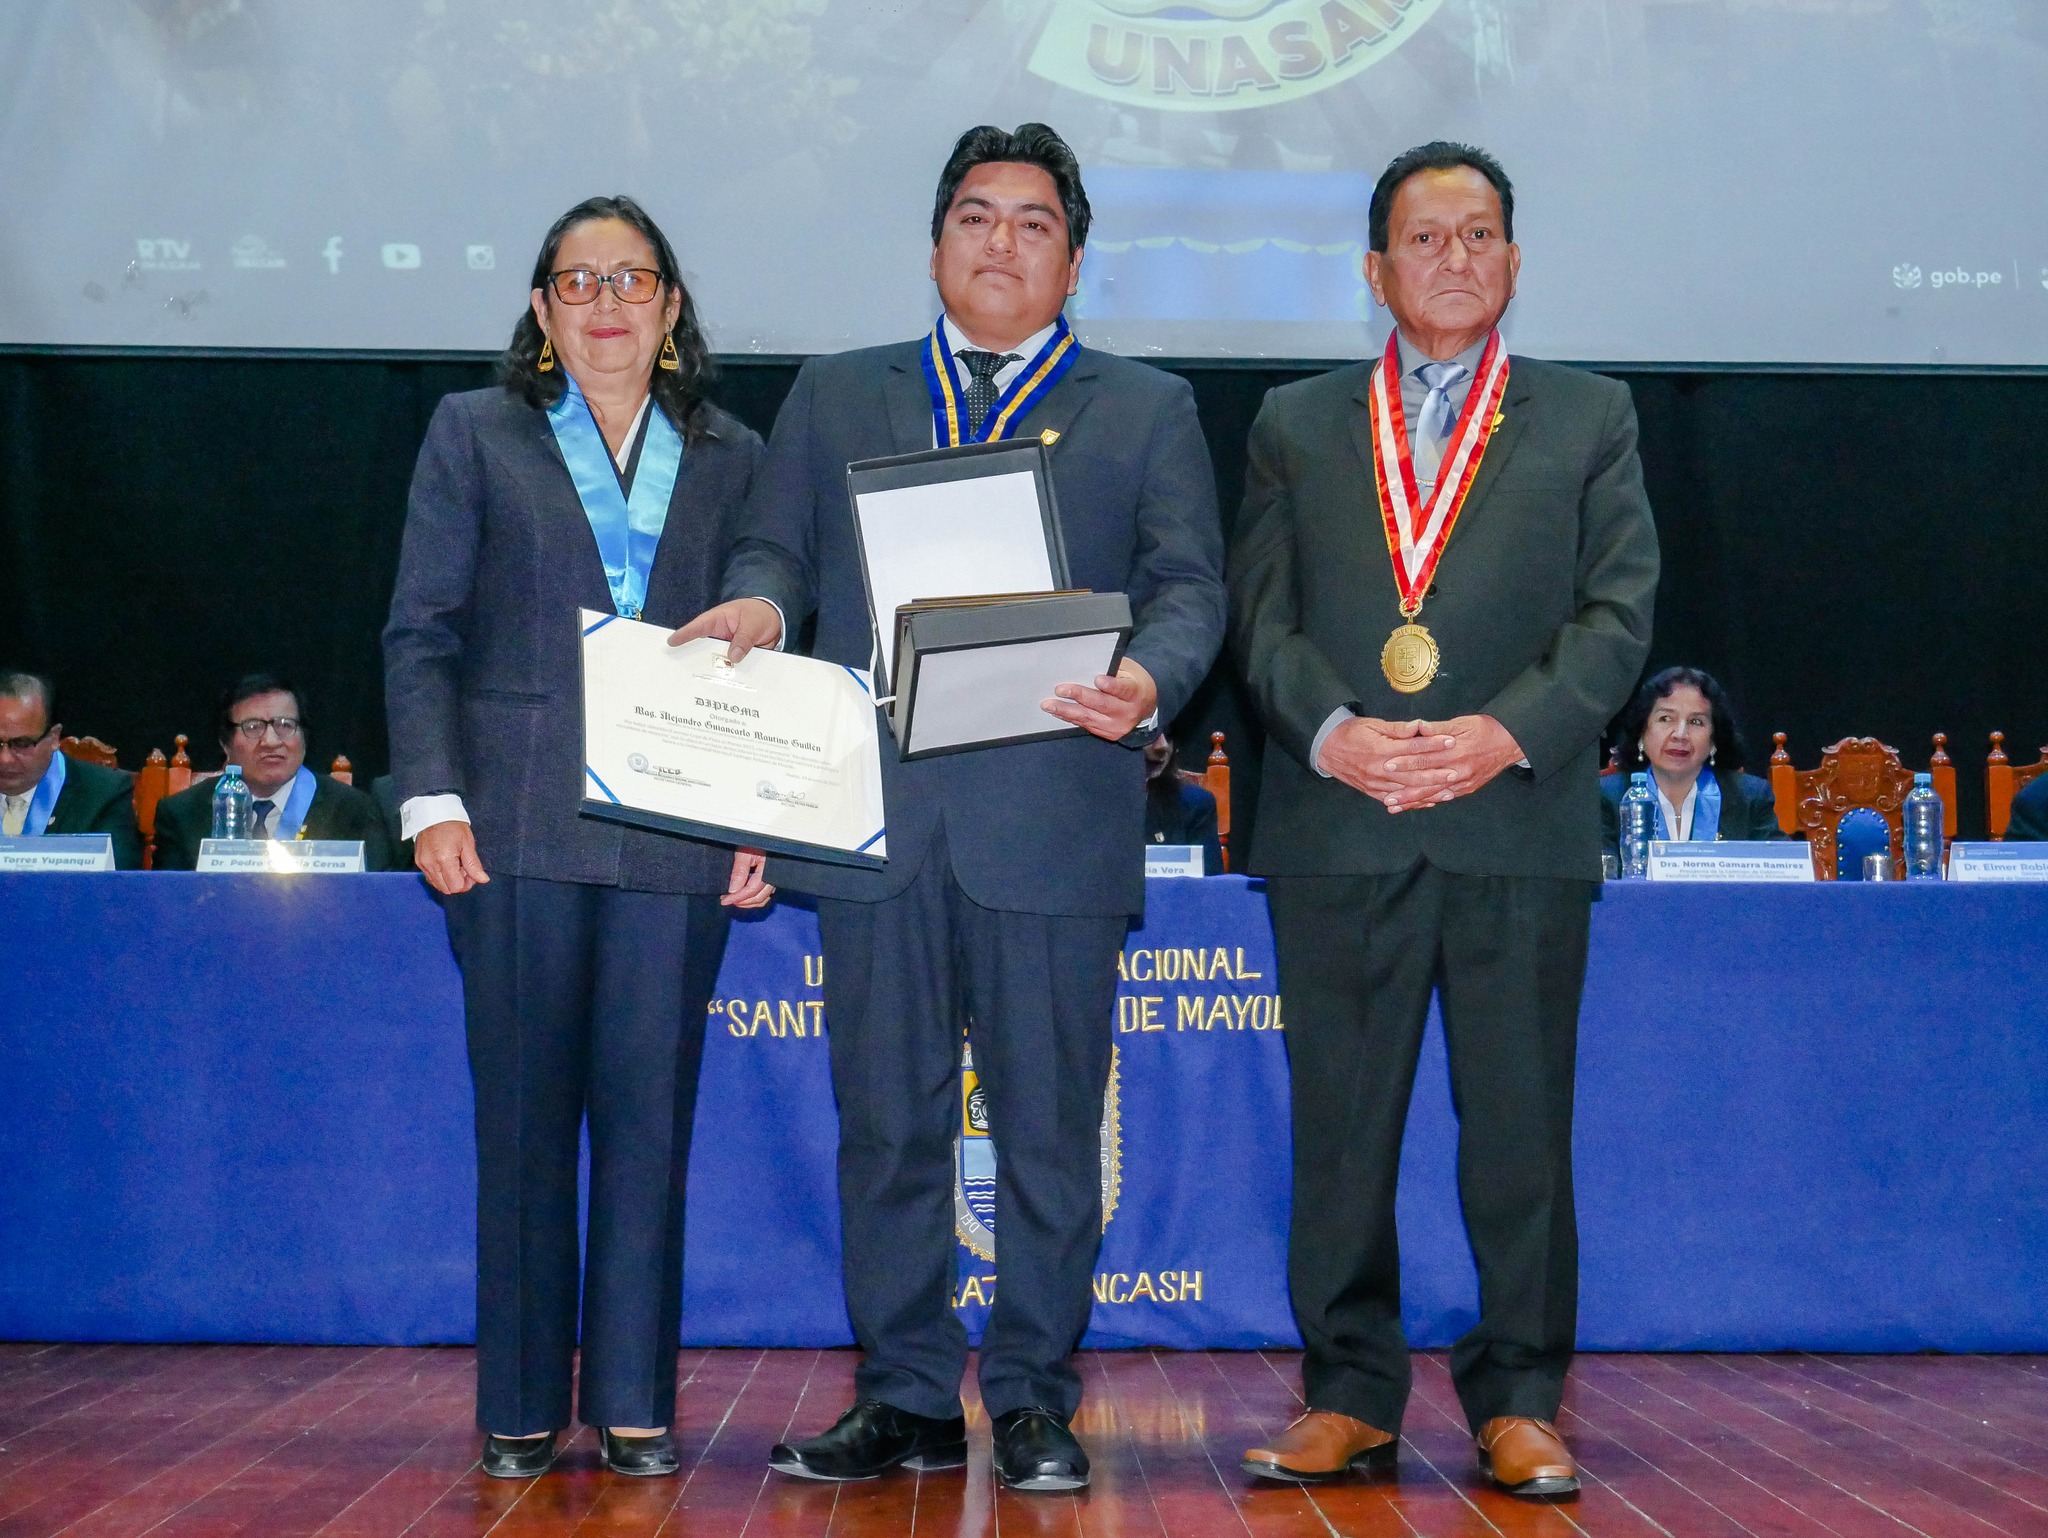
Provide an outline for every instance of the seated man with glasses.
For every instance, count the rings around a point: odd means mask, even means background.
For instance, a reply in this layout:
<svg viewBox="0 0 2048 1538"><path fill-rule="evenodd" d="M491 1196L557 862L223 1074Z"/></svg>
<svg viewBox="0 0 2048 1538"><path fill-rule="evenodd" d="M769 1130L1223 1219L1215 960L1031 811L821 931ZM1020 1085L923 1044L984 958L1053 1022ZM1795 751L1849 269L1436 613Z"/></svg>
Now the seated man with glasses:
<svg viewBox="0 0 2048 1538"><path fill-rule="evenodd" d="M395 854L376 803L368 794L305 768L307 719L303 692L279 674L260 672L244 676L222 694L218 710L218 732L225 763L238 765L253 797L254 837L363 842L365 871L393 870ZM210 777L157 804L154 869L194 870L203 840L211 835L214 779Z"/></svg>
<svg viewBox="0 0 2048 1538"><path fill-rule="evenodd" d="M62 732L52 680L37 673L0 668L0 837L103 833L110 834L116 869L140 869L143 849L133 807L132 780L123 772L82 761L71 761L59 749Z"/></svg>

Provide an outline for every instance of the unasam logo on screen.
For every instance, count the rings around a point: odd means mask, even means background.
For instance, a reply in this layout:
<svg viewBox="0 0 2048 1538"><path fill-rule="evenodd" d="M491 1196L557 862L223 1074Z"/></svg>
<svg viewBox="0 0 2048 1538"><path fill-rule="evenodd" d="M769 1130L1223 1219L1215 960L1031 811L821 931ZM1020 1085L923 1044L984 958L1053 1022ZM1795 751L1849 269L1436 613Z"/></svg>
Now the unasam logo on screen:
<svg viewBox="0 0 2048 1538"><path fill-rule="evenodd" d="M1032 72L1056 84L1128 105L1167 110L1219 111L1261 106L1298 99L1357 76L1407 42L1441 6L1444 0L1056 0L1028 65Z"/></svg>

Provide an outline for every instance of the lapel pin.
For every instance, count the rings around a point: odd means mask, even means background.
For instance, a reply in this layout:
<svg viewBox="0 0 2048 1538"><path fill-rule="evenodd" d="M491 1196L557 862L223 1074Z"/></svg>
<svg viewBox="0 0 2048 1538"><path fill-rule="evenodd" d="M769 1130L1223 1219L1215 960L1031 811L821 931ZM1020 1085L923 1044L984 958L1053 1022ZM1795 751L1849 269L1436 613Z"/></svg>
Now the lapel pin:
<svg viewBox="0 0 2048 1538"><path fill-rule="evenodd" d="M1062 435L1059 431L1052 429L1045 429L1040 433L1039 437L1042 444L1049 447L1056 443Z"/></svg>

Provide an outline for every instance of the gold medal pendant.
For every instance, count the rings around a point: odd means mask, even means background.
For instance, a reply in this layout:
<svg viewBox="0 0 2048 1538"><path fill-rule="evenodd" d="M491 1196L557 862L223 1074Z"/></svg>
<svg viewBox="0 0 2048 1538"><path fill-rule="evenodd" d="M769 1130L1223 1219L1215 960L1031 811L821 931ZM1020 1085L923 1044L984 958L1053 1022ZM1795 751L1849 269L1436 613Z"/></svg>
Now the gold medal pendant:
<svg viewBox="0 0 2048 1538"><path fill-rule="evenodd" d="M1410 621L1395 628L1384 645L1381 657L1383 670L1392 688L1403 694L1417 693L1429 686L1436 676L1440 661L1439 649L1429 631L1418 623Z"/></svg>

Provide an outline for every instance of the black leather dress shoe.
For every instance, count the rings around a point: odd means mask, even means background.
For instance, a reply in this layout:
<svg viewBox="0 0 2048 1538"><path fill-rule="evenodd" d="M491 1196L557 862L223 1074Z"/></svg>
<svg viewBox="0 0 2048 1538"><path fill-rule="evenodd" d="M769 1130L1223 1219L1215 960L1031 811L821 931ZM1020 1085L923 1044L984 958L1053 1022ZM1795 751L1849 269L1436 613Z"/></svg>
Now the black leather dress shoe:
<svg viewBox="0 0 2048 1538"><path fill-rule="evenodd" d="M555 1461L557 1450L557 1435L551 1432L539 1437L512 1439L487 1434L481 1461L482 1470L489 1477L504 1479L530 1479L546 1473Z"/></svg>
<svg viewBox="0 0 2048 1538"><path fill-rule="evenodd" d="M617 1474L640 1477L655 1477L673 1475L678 1472L679 1460L672 1435L666 1430L649 1437L629 1437L616 1435L608 1429L600 1428L600 1441L606 1465Z"/></svg>
<svg viewBox="0 0 2048 1538"><path fill-rule="evenodd" d="M1088 1457L1063 1418L1044 1408L1028 1407L999 1415L993 1423L994 1464L1000 1481L1008 1488L1029 1492L1064 1492L1085 1488L1091 1479Z"/></svg>
<svg viewBox="0 0 2048 1538"><path fill-rule="evenodd" d="M945 1419L924 1417L869 1398L856 1403L829 1431L804 1441L775 1445L768 1464L779 1473L818 1480L845 1481L871 1479L900 1466L926 1472L963 1466L967 1459L964 1417Z"/></svg>

